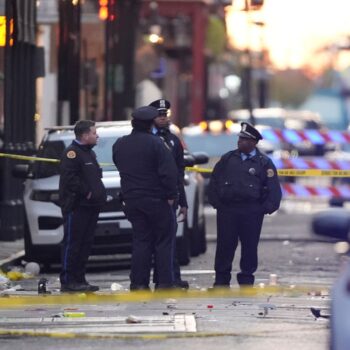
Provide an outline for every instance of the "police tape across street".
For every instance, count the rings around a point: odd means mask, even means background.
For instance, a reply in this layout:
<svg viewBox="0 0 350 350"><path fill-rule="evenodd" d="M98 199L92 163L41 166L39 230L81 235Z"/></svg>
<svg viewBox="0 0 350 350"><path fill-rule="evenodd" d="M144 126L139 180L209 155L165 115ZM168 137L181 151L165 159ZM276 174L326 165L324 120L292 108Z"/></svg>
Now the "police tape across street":
<svg viewBox="0 0 350 350"><path fill-rule="evenodd" d="M152 291L114 292L106 292L69 294L38 294L34 292L30 295L10 294L2 294L7 297L0 298L0 309L21 308L25 306L42 305L92 305L110 303L118 303L123 302L128 303L153 301L157 300L188 299L235 298L241 298L281 296L287 296L294 297L298 295L321 296L329 295L329 287L322 285L317 286L313 285L308 286L284 285L279 284L273 285L266 285L261 283L253 287L248 286L239 288L221 288L197 290L165 290L153 292Z"/></svg>
<svg viewBox="0 0 350 350"><path fill-rule="evenodd" d="M324 169L278 169L278 176L295 177L350 177L350 170ZM32 156L28 156L16 154L0 153L0 158L6 158L18 160L29 161L49 162L54 163L59 163L59 159L45 158ZM186 167L186 171L192 171L202 173L211 173L213 169L211 168L201 168L196 166L194 167ZM101 166L109 166L114 165L113 163L100 163Z"/></svg>

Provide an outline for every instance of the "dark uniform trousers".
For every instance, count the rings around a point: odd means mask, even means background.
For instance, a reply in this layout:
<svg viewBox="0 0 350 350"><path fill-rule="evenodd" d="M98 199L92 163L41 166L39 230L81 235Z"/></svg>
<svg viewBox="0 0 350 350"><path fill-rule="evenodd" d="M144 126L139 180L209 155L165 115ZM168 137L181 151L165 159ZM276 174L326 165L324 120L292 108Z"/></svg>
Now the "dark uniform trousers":
<svg viewBox="0 0 350 350"><path fill-rule="evenodd" d="M240 285L250 285L254 284L254 277L253 273L257 270L258 264L258 246L264 215L257 211L252 211L235 208L224 207L217 210L217 243L215 261L215 266L216 276L214 285L219 286L229 286L231 278L232 263L239 240L241 243L241 251L240 268L241 272L237 274L237 280Z"/></svg>
<svg viewBox="0 0 350 350"><path fill-rule="evenodd" d="M177 257L176 242L176 236L178 225L176 216L178 205L177 201L176 200L173 206L172 207L173 213L173 217L172 238L173 236L172 243L172 258L173 276L174 282L179 281L181 280L181 276L180 267ZM159 282L158 275L157 266L155 264L154 269L153 277L153 281L157 286Z"/></svg>
<svg viewBox="0 0 350 350"><path fill-rule="evenodd" d="M173 265L173 256L172 252L173 242L174 213L172 208L165 199L151 198L139 198L135 199L124 199L125 205L124 210L128 219L131 223L133 228L133 247L130 278L131 282L130 288L148 288L150 280L150 274L152 263L152 257L154 253L155 264L158 276L158 286L164 288L172 286L174 279L172 267Z"/></svg>
<svg viewBox="0 0 350 350"><path fill-rule="evenodd" d="M85 276L86 264L90 254L92 243L94 238L94 234L100 209L100 206L78 206L76 209L64 215L64 236L61 254L62 269L61 271L60 278L61 284L77 283L81 283L85 282Z"/></svg>

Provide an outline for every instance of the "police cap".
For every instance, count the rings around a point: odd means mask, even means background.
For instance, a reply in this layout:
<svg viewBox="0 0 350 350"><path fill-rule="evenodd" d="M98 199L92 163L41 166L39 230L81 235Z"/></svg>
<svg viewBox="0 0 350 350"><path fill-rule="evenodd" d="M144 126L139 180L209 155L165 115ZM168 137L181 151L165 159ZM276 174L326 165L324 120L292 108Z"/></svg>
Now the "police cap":
<svg viewBox="0 0 350 350"><path fill-rule="evenodd" d="M159 113L157 109L151 106L144 106L134 110L132 113L132 117L137 120L149 121L154 119L155 118L159 115Z"/></svg>
<svg viewBox="0 0 350 350"><path fill-rule="evenodd" d="M168 111L166 110L170 109L171 105L169 101L164 99L159 99L154 101L148 105L157 108L157 110L161 112L162 111Z"/></svg>
<svg viewBox="0 0 350 350"><path fill-rule="evenodd" d="M259 131L250 124L246 122L242 122L241 125L241 130L239 134L238 134L240 137L252 139L256 141L263 139L263 138Z"/></svg>

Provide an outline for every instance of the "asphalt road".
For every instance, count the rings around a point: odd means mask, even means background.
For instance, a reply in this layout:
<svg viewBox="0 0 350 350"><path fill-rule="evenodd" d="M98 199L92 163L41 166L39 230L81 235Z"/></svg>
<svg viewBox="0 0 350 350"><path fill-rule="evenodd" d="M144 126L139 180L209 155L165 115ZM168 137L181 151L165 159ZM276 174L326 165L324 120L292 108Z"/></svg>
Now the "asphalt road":
<svg viewBox="0 0 350 350"><path fill-rule="evenodd" d="M16 309L0 309L0 331L11 330L0 338L0 349L104 349L110 346L115 348L130 349L141 347L145 349L239 349L279 349L328 349L329 319L313 317L310 307L319 309L322 315L329 315L329 288L337 275L341 259L334 251L333 244L314 237L310 231L310 218L313 211L320 209L321 203L285 203L279 214L266 218L259 250L260 260L259 269L256 275L256 284L261 287L254 296L240 295L233 278L231 295L218 296L205 293L205 289L212 285L214 276L213 265L215 250L215 213L208 208L206 217L209 242L207 253L192 259L189 265L182 268L184 278L190 282L191 290L200 293L193 298L163 297L153 301L142 300L135 302L113 302L84 305L76 303L52 306L45 304L45 297L40 305L26 305ZM115 287L125 291L129 286L127 262L125 265L90 270L88 279L102 287L102 292L111 294L111 284L115 282ZM42 275L49 279L49 288L54 292L59 288L56 269ZM37 278L17 282L26 290L36 291ZM268 288L271 274L277 275L277 284L284 287L283 291L272 291ZM59 317L66 311L83 312L84 316L80 318ZM233 273L238 270L239 250L234 262ZM49 333L51 337L34 336L37 331ZM26 330L30 336L25 337L15 331L19 329ZM100 338L109 336L113 339Z"/></svg>

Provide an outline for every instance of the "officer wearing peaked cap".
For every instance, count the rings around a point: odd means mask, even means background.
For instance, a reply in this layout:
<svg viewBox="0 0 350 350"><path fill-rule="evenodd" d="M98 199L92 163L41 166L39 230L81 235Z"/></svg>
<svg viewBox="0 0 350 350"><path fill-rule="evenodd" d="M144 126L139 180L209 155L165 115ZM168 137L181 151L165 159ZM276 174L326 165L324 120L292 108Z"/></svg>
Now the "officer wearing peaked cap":
<svg viewBox="0 0 350 350"><path fill-rule="evenodd" d="M133 228L133 242L130 281L130 290L149 289L151 264L153 255L159 278L157 288L173 288L172 253L172 229L174 225L174 219L172 207L177 197L177 171L175 162L169 150L160 138L152 134L151 130L154 120L159 114L157 109L151 106L137 108L132 114L132 125L133 129L131 133L118 139L113 146L113 160L120 174L121 180L121 197L124 211Z"/></svg>
<svg viewBox="0 0 350 350"><path fill-rule="evenodd" d="M162 111L167 113L171 106L170 102L167 100L163 99L160 99L156 100L151 103L150 102L150 106L157 108L159 112L163 112Z"/></svg>
<svg viewBox="0 0 350 350"><path fill-rule="evenodd" d="M237 281L241 286L254 284L254 274L258 266L258 246L264 215L274 213L279 207L282 194L275 166L269 158L260 152L256 146L262 136L257 129L248 123L243 122L241 126L238 142L238 148L223 155L212 172L209 185L209 202L217 211L217 243L215 261L215 278L214 287L229 287L230 283L233 258L239 242L241 246L240 270L237 274Z"/></svg>
<svg viewBox="0 0 350 350"><path fill-rule="evenodd" d="M175 222L173 233L173 265L175 282L173 283L180 288L188 289L189 285L187 281L181 279L180 267L176 255L176 238L177 224L176 215L183 220L187 220L187 210L188 206L184 186L184 171L185 167L184 160L184 150L180 140L177 136L170 131L170 120L168 116L168 112L171 106L170 102L164 99L159 99L152 102L150 106L157 108L159 115L155 118L154 123L153 133L163 139L171 151L176 163L178 172L178 181L177 188L178 186L179 199L174 204L174 217L175 215L174 224ZM155 282L157 279L157 273L154 276Z"/></svg>

